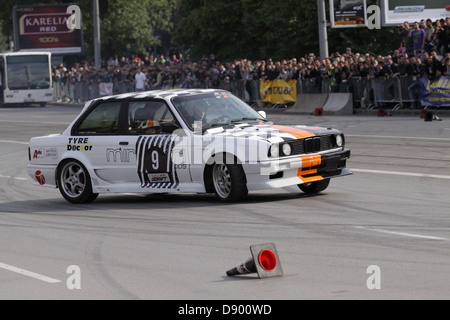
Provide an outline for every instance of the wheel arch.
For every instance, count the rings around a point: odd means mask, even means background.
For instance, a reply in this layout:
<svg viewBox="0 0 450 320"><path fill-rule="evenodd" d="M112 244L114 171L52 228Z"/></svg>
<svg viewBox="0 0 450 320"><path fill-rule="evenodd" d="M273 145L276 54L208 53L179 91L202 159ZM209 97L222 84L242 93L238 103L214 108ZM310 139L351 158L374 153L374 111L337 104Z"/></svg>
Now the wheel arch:
<svg viewBox="0 0 450 320"><path fill-rule="evenodd" d="M55 169L56 186L59 187L59 178L58 174L60 169L62 165L63 164L69 161L74 161L78 162L84 166L88 172L90 177L91 177L91 181L93 176L95 177L95 173L93 169L92 171L90 166L86 164L89 163L85 157L76 157L72 155L71 156L67 156L62 158L58 163Z"/></svg>
<svg viewBox="0 0 450 320"><path fill-rule="evenodd" d="M214 193L214 189L212 179L212 175L213 163L217 163L218 159L226 164L237 164L242 165L242 161L235 155L231 153L227 152L218 152L210 156L210 157L206 163L203 172L203 180L205 187L206 193ZM247 182L246 175L245 177L245 182Z"/></svg>

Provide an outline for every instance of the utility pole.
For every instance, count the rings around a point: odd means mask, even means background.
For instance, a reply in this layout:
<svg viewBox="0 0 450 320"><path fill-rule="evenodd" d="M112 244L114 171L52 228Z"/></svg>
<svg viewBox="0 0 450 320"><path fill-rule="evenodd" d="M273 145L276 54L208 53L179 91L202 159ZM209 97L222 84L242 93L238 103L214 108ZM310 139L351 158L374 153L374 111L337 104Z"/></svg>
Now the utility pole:
<svg viewBox="0 0 450 320"><path fill-rule="evenodd" d="M101 66L101 47L100 32L100 28L99 7L99 0L93 0L94 14L94 46L95 66L96 70L100 70Z"/></svg>
<svg viewBox="0 0 450 320"><path fill-rule="evenodd" d="M325 0L317 0L318 16L319 37L320 49L320 55L321 59L324 59L329 57L328 41L327 34L327 24L326 15L325 4Z"/></svg>

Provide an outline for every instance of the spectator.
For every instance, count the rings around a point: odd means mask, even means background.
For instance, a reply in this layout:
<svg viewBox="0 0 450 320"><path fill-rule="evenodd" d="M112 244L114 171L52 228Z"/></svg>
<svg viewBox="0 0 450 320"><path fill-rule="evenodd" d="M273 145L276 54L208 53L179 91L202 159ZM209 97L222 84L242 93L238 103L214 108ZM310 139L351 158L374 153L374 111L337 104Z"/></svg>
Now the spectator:
<svg viewBox="0 0 450 320"><path fill-rule="evenodd" d="M434 32L435 31L431 19L427 19L426 21L426 25L424 29L425 33L425 44L424 48L428 53L432 53L431 52L434 47L432 39Z"/></svg>
<svg viewBox="0 0 450 320"><path fill-rule="evenodd" d="M445 57L446 54L448 49L449 40L449 36L447 23L444 19L440 19L438 26L438 29L436 33L436 40L438 44L439 50L440 55L444 57Z"/></svg>
<svg viewBox="0 0 450 320"><path fill-rule="evenodd" d="M401 56L405 58L409 57L408 56L407 51L406 45L405 47L405 43L406 42L402 41L399 48L398 47L398 52L399 56Z"/></svg>
<svg viewBox="0 0 450 320"><path fill-rule="evenodd" d="M146 79L147 80L145 75L142 71L140 67L139 69L138 67L137 72L135 75L135 92L140 92L144 91L146 83Z"/></svg>
<svg viewBox="0 0 450 320"><path fill-rule="evenodd" d="M423 52L425 43L425 34L426 36L425 30L421 29L419 23L415 22L413 26L413 28L410 32L410 38L412 39L414 52L415 56L417 54L417 50Z"/></svg>
<svg viewBox="0 0 450 320"><path fill-rule="evenodd" d="M409 55L413 55L414 53L412 38L410 36L411 28L409 23L408 22L404 22L401 26L398 26L395 30L395 35L402 38L404 45L405 43L406 49L406 53Z"/></svg>

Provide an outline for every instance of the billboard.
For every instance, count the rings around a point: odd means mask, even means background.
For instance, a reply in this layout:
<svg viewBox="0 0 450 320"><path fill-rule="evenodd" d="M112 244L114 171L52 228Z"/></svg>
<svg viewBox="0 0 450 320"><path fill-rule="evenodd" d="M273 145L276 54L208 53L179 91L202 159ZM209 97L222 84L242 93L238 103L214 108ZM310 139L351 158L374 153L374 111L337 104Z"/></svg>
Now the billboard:
<svg viewBox="0 0 450 320"><path fill-rule="evenodd" d="M331 27L334 28L362 27L366 26L367 15L366 10L366 0L330 0L330 7Z"/></svg>
<svg viewBox="0 0 450 320"><path fill-rule="evenodd" d="M68 9L70 4L54 5L32 5L22 5L13 7L14 37L16 51L48 51L55 55L76 54L82 53L83 45L83 41L81 25L81 14L78 15L79 22L76 27L72 27L71 13Z"/></svg>
<svg viewBox="0 0 450 320"><path fill-rule="evenodd" d="M440 19L445 19L446 17L450 17L450 2L447 0L379 0L380 4L382 17L382 26L397 26L402 24L406 21L411 23L425 19L430 19L433 21Z"/></svg>

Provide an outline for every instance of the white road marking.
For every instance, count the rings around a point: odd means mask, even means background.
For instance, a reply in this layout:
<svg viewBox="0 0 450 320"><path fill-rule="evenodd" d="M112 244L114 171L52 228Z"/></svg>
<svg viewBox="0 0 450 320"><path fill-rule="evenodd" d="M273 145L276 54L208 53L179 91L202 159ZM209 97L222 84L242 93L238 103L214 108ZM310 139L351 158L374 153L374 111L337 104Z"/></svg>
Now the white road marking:
<svg viewBox="0 0 450 320"><path fill-rule="evenodd" d="M23 181L27 181L29 179L25 178L16 177L8 176L0 175L0 178L12 179L17 180Z"/></svg>
<svg viewBox="0 0 450 320"><path fill-rule="evenodd" d="M0 268L10 271L29 277L42 281L53 284L56 283L60 283L61 281L56 279L45 276L40 274L25 270L20 268L5 264L0 262Z"/></svg>
<svg viewBox="0 0 450 320"><path fill-rule="evenodd" d="M367 227L361 226L357 226L354 228L360 229L382 233L397 235L401 236L418 238L422 239L433 240L445 241L449 241L449 239L447 238L431 236L422 235L418 234L407 233L403 232L393 231L381 229Z"/></svg>
<svg viewBox="0 0 450 320"><path fill-rule="evenodd" d="M18 141L10 140L0 140L0 143L7 143L16 144L29 145L29 142Z"/></svg>
<svg viewBox="0 0 450 320"><path fill-rule="evenodd" d="M345 134L346 137L353 137L370 138L389 139L400 139L419 140L426 140L426 141L430 140L441 141L445 141L450 142L450 138L446 138L428 137L423 137L403 136L391 136L371 135L365 135L349 134Z"/></svg>
<svg viewBox="0 0 450 320"><path fill-rule="evenodd" d="M442 175L428 174L420 173L402 172L394 171L374 170L366 169L350 168L351 171L357 173L365 173L382 174L391 175L406 176L415 177L428 178L441 179L445 179L450 180L450 176L446 175Z"/></svg>

